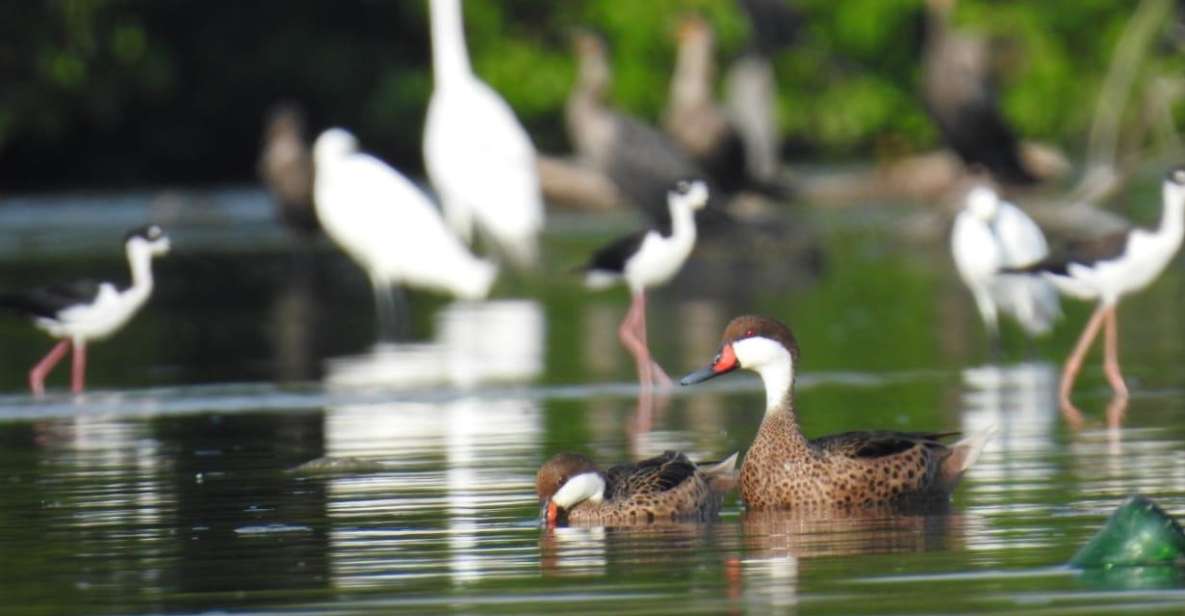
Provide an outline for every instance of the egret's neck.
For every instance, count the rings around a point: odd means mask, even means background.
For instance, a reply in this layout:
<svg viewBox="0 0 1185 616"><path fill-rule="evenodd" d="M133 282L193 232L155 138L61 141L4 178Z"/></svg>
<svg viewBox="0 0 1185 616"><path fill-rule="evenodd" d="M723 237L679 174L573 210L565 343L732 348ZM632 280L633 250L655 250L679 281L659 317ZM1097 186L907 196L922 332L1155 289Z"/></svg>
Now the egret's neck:
<svg viewBox="0 0 1185 616"><path fill-rule="evenodd" d="M471 69L465 43L461 0L430 0L431 33L434 73L437 88L452 83L471 75Z"/></svg>

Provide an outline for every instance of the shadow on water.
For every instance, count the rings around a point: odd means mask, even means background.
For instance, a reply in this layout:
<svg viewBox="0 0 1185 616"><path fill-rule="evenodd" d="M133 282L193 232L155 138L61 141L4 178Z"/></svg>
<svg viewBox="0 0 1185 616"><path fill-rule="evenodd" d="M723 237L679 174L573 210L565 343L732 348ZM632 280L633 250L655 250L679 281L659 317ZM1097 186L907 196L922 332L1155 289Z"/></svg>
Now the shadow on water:
<svg viewBox="0 0 1185 616"><path fill-rule="evenodd" d="M160 263L158 293L127 330L93 348L93 390L78 399L63 393L60 373L44 401L23 392L24 373L49 342L25 323L0 318L0 476L6 488L0 515L0 544L8 563L0 592L9 605L38 606L43 613L247 610L456 612L495 608L510 612L710 613L798 609L847 613L1004 611L1109 612L1129 608L1172 611L1185 597L1179 570L1080 574L1059 567L1128 493L1145 493L1177 516L1185 512L1184 380L1180 373L1184 322L1174 309L1183 282L1179 267L1124 308L1125 359L1136 391L1123 414L1109 413L1102 371L1087 369L1077 395L1083 408L1079 426L1056 407L1057 364L1089 307L1067 306L1067 321L1029 362L983 365L977 314L947 264L944 247L906 246L876 225L836 226L799 248L767 253L758 237L733 261L727 244L708 245L671 288L657 291L650 306L651 345L671 375L699 367L716 352L723 323L741 312L771 312L795 323L802 347L799 411L809 436L862 428L977 431L993 423L999 430L943 515L881 515L817 520L746 512L733 496L715 524L620 528L539 528L533 489L535 468L556 451L579 451L607 464L679 449L700 460L746 450L762 417L761 383L747 376L676 391L640 426L634 369L615 336L628 299L623 291L589 294L564 272L614 229L589 233L578 219L559 219L545 245L556 270L502 280L489 302L450 302L412 292L408 342L374 346L373 300L365 276L324 243L294 250L272 222L261 193L228 191L188 196L130 196L113 204L68 197L57 204L8 200L0 209L0 285L15 287L78 274L117 276L127 268L110 246L134 218L172 223L176 255ZM316 472L290 472L311 459L360 462ZM44 229L44 207L62 207Z"/></svg>

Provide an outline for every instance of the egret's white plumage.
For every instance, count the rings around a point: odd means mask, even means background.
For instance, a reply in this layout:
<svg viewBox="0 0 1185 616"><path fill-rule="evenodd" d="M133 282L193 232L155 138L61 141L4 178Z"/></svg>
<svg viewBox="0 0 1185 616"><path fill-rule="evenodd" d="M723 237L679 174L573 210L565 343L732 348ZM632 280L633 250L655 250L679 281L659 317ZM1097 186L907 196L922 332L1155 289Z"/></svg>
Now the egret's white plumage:
<svg viewBox="0 0 1185 616"><path fill-rule="evenodd" d="M951 249L959 274L972 292L983 321L993 336L997 333L999 311L1014 318L1030 336L1046 334L1061 314L1057 291L1048 281L1036 277L1002 273L1001 270L1026 266L1041 260L1049 253L1048 244L1039 227L1019 208L1003 200L990 188L979 186L968 192L964 209L956 216L951 239Z"/></svg>
<svg viewBox="0 0 1185 616"><path fill-rule="evenodd" d="M463 298L474 299L486 296L496 276L495 266L472 255L450 231L428 197L406 178L382 161L358 151L356 139L344 129L334 128L323 132L314 145L315 179L314 194L317 213L326 234L367 271L379 294L392 285L400 284L444 292Z"/></svg>
<svg viewBox="0 0 1185 616"><path fill-rule="evenodd" d="M544 224L544 211L536 165L536 151L526 132L507 103L492 89L473 74L465 46L461 0L430 0L434 74L434 88L429 104L424 133L424 157L428 175L439 196L449 225L466 240L471 240L475 226L492 238L502 252L520 266L534 263L537 251L537 236Z"/></svg>

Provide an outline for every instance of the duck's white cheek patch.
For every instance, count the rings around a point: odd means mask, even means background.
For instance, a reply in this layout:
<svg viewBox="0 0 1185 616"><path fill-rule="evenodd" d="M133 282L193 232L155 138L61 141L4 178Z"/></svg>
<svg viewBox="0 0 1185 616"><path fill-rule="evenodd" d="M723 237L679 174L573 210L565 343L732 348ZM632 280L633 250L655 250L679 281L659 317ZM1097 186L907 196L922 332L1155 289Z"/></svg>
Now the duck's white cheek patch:
<svg viewBox="0 0 1185 616"><path fill-rule="evenodd" d="M586 500L590 500L595 503L601 503L605 486L604 481L598 473L590 472L571 477L553 496L551 500L564 509L569 509L577 504Z"/></svg>
<svg viewBox="0 0 1185 616"><path fill-rule="evenodd" d="M790 361L789 353L779 342L763 337L751 337L732 343L734 353L741 366L748 369L759 369L762 365Z"/></svg>
<svg viewBox="0 0 1185 616"><path fill-rule="evenodd" d="M776 411L790 393L794 378L794 370L793 359L788 349L775 340L759 337L753 337L732 343L737 359L741 367L755 371L760 375L765 386L767 402L767 413Z"/></svg>

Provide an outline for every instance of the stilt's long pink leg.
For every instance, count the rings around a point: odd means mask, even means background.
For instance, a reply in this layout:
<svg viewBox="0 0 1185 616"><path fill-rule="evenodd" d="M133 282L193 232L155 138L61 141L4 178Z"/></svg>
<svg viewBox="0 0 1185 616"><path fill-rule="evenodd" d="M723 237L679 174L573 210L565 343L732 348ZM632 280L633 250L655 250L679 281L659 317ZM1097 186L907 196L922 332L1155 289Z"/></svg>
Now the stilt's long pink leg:
<svg viewBox="0 0 1185 616"><path fill-rule="evenodd" d="M635 293L632 298L630 308L618 331L621 342L634 357L637 368L640 386L644 388L650 387L651 377L650 359L644 342L638 338L639 324L638 319L644 308L643 293Z"/></svg>
<svg viewBox="0 0 1185 616"><path fill-rule="evenodd" d="M1114 395L1106 408L1106 425L1113 430L1119 429L1122 425L1128 404L1128 398L1124 396Z"/></svg>
<svg viewBox="0 0 1185 616"><path fill-rule="evenodd" d="M650 364L651 377L649 382L663 388L669 388L673 386L673 382L667 374L656 361L654 361L649 349L646 313L646 302L643 294L638 316L638 337L645 350L646 361Z"/></svg>
<svg viewBox="0 0 1185 616"><path fill-rule="evenodd" d="M1059 399L1063 406L1070 404L1070 394L1084 358L1097 334L1107 312L1107 307L1100 304L1082 332L1073 352L1066 362L1063 371L1059 391Z"/></svg>
<svg viewBox="0 0 1185 616"><path fill-rule="evenodd" d="M637 456L641 456L640 436L647 433L653 428L654 402L652 391L647 387L643 387L640 391L633 419L627 426L627 433L630 443L631 453Z"/></svg>
<svg viewBox="0 0 1185 616"><path fill-rule="evenodd" d="M86 352L86 344L84 340L74 343L71 379L73 393L77 394L83 391L85 384Z"/></svg>
<svg viewBox="0 0 1185 616"><path fill-rule="evenodd" d="M1119 367L1117 333L1117 306L1113 305L1107 310L1104 326L1104 344L1105 348L1104 367L1105 374L1116 396L1127 398L1129 393L1126 384Z"/></svg>
<svg viewBox="0 0 1185 616"><path fill-rule="evenodd" d="M67 339L59 342L51 349L49 353L30 370L28 377L30 388L34 396L39 396L44 394L44 381L46 377L53 368L65 355L72 343Z"/></svg>

